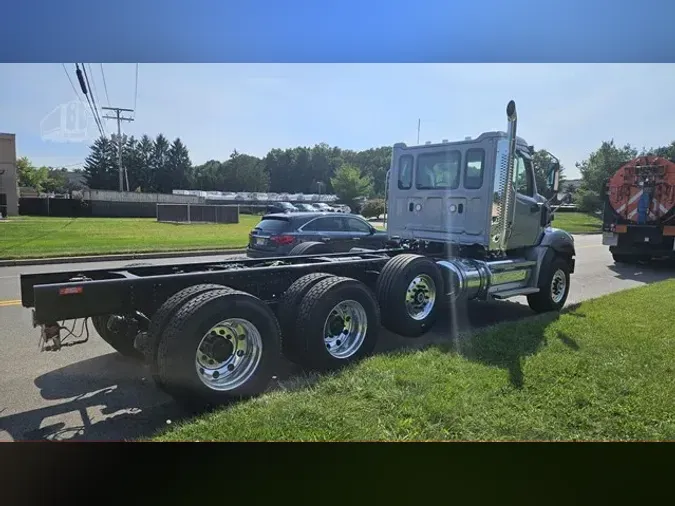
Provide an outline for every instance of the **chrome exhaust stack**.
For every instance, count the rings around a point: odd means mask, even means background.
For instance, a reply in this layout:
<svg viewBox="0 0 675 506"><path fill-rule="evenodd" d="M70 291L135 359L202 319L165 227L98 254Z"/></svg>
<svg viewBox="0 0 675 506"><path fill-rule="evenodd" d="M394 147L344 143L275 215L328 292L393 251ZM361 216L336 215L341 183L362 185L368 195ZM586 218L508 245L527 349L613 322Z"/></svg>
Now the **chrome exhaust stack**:
<svg viewBox="0 0 675 506"><path fill-rule="evenodd" d="M502 146L498 146L498 150L495 168L493 214L491 230L490 249L504 252L507 248L508 241L511 231L511 226L514 218L515 204L515 194L513 190L513 179L516 149L517 129L517 116L515 103L512 99L507 105L506 111L508 123L506 145L505 151Z"/></svg>

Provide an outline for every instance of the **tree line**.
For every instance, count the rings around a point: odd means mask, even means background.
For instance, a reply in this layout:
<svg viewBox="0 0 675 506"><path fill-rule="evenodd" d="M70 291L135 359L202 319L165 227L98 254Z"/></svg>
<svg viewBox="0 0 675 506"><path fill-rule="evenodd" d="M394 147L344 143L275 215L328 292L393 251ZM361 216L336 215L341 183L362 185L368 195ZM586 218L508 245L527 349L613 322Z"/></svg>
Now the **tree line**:
<svg viewBox="0 0 675 506"><path fill-rule="evenodd" d="M130 191L169 193L174 189L196 189L208 191L297 193L335 193L345 200L352 200L356 197L384 197L385 178L391 162L392 146L385 146L359 151L344 149L323 143L314 146L271 150L262 158L233 151L226 160L212 159L200 165L192 165L187 146L178 138L171 142L162 134L153 139L146 135L139 139L124 136L122 140L122 164L125 169ZM112 139L101 137L94 142L86 159L82 172L89 188L117 190L119 169L117 143ZM544 149L535 154L538 187L543 187L545 179L544 169L548 161ZM40 168L43 174L59 175L52 169ZM58 182L54 181L41 186L52 187Z"/></svg>

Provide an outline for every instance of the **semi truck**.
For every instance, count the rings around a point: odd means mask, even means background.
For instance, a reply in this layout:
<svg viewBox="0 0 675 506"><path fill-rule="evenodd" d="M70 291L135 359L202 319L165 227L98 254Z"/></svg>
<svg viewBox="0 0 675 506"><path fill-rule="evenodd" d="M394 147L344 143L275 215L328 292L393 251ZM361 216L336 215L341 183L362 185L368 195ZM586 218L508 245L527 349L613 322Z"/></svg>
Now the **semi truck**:
<svg viewBox="0 0 675 506"><path fill-rule="evenodd" d="M620 263L633 264L657 258L675 258L675 161L653 155L647 155L634 158L621 166L608 181L605 188L603 218L603 244L608 246L615 262Z"/></svg>
<svg viewBox="0 0 675 506"><path fill-rule="evenodd" d="M372 354L383 327L408 338L418 338L432 329L441 313L460 300L486 300L525 296L534 312L560 311L566 302L575 265L574 240L567 232L551 227L552 208L536 187L532 146L516 135L517 117L514 100L507 104L507 131L493 131L460 141L410 146L396 143L386 181L388 243L382 250L353 249L345 253L328 253L322 242L302 243L285 257L160 265L133 264L123 268L81 270L20 275L22 305L32 310L33 327L38 328L43 349L57 350L89 340L89 320L98 334L119 353L147 362L156 384L180 402L192 405L213 405L258 395L267 390L283 356L307 370L332 371ZM549 191L557 192L560 164L552 154L547 183ZM83 339L71 329L81 319Z"/></svg>

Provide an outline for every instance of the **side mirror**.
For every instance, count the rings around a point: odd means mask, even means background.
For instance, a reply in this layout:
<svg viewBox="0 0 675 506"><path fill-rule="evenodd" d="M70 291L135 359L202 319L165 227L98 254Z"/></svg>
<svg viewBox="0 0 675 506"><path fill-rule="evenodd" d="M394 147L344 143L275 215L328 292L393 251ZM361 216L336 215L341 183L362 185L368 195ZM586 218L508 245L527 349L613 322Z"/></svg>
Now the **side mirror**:
<svg viewBox="0 0 675 506"><path fill-rule="evenodd" d="M560 169L560 165L559 161L555 157L550 162L547 174L547 182L548 190L553 193L557 193L559 189Z"/></svg>

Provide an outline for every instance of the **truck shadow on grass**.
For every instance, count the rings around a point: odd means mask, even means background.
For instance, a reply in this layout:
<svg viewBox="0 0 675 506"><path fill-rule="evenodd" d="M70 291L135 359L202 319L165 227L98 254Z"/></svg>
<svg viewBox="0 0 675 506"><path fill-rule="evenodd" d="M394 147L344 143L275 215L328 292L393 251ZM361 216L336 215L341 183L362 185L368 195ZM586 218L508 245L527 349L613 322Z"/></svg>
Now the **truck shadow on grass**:
<svg viewBox="0 0 675 506"><path fill-rule="evenodd" d="M546 328L561 316L557 313L534 314L526 305L508 301L498 301L469 304L465 307L459 307L445 315L435 330L412 345L390 350L395 351L402 349L422 349L434 347L444 352L458 354L469 360L488 365L502 368L508 371L510 384L516 388L523 388L525 379L522 369L522 359L534 354L546 343L545 332ZM580 346L570 337L558 331L556 338L575 352ZM563 313L579 318L584 318L584 314L578 312L579 303L565 307ZM491 332L478 332L498 324L506 324L497 331ZM527 318L527 327L515 323ZM453 313L460 316L454 319L451 317Z"/></svg>
<svg viewBox="0 0 675 506"><path fill-rule="evenodd" d="M42 397L46 400L60 403L0 418L0 432L5 431L15 440L69 440L112 441L145 438L168 427L167 420L174 424L197 414L183 409L155 386L146 367L135 361L110 353L76 363L39 376L35 381ZM524 380L520 364L523 358L536 352L542 344L545 329L558 315L541 315L533 317L534 313L525 305L508 301L471 302L446 309L434 330L419 338L411 340L383 329L375 354L417 350L436 345L445 351L461 354L470 360L508 369L512 385L523 386ZM319 375L305 372L297 365L283 361L269 390L297 390L307 388L323 377ZM527 332L519 333L514 326L510 335L497 339L490 333L479 336L470 335L472 331L499 323L515 322L529 317L537 324L530 324ZM573 348L577 344L564 336L559 336L561 340Z"/></svg>

